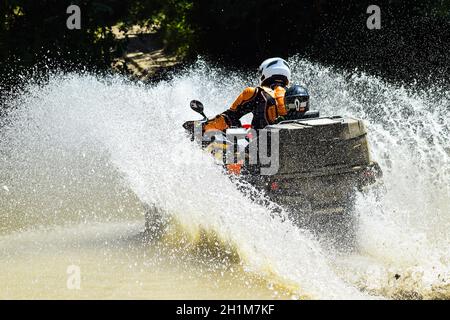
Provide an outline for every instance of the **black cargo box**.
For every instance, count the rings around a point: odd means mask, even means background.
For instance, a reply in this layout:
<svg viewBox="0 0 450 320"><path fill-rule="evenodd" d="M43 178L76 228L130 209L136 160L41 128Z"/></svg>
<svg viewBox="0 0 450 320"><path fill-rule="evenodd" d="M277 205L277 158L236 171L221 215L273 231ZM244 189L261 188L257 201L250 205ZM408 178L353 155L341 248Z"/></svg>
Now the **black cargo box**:
<svg viewBox="0 0 450 320"><path fill-rule="evenodd" d="M335 117L322 117L323 118L287 121L266 127L269 131L277 130L279 133L279 169L277 174L289 174L321 169L328 167L331 169L337 167L351 167L361 165L367 165L371 162L364 123L360 120L351 118Z"/></svg>

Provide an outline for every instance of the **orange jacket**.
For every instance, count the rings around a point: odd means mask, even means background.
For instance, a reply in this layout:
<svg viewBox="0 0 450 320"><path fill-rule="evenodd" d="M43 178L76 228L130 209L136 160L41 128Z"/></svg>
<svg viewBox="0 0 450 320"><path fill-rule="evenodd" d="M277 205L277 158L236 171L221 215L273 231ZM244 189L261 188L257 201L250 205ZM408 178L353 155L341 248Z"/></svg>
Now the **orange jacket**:
<svg viewBox="0 0 450 320"><path fill-rule="evenodd" d="M208 121L204 127L205 132L212 130L219 130L223 131L232 126L241 126L240 119L243 116L251 112L253 113L252 127L255 129L261 129L270 124L273 124L278 117L286 115L287 111L284 102L285 87L278 86L273 89L266 87L259 86L257 87L248 87L240 94L228 110Z"/></svg>

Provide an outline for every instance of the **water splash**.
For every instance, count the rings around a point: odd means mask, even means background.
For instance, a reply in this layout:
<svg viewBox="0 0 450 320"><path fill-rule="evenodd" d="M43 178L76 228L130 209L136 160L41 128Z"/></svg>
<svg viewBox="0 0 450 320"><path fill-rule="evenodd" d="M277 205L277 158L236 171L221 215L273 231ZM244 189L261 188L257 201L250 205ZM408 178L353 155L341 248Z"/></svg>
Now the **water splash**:
<svg viewBox="0 0 450 320"><path fill-rule="evenodd" d="M450 91L435 87L424 89L398 87L385 83L380 79L361 74L341 73L302 61L294 64L299 75L298 81L304 81L311 89L316 107L327 114L344 114L364 119L367 125L374 158L379 162L384 171L384 181L387 191L382 201L373 195L360 196L356 210L361 219L359 240L361 256L338 258L337 268L343 270L350 282L367 291L390 297L423 298L449 297L450 222L450 142L448 138L450 131Z"/></svg>
<svg viewBox="0 0 450 320"><path fill-rule="evenodd" d="M379 161L385 172L386 196L380 203L370 196L361 196L356 210L361 219L360 236L361 252L350 256L336 254L321 245L306 231L297 229L287 221L270 215L269 210L250 201L221 172L213 162L185 138L181 126L183 121L198 117L187 107L190 99L197 98L205 102L207 115L211 116L225 109L246 85L251 85L252 75L232 74L199 61L196 65L170 80L151 87L126 81L119 77L102 78L87 74L52 75L45 85L29 85L26 93L12 101L13 110L2 129L0 179L1 226L6 234L20 225L26 228L33 224L67 224L76 221L116 220L125 221L136 219L142 214L141 202L155 205L174 216L184 229L196 233L201 228L212 232L224 242L232 245L237 251L244 270L272 278L296 286L299 295L314 298L362 298L366 293L391 297L435 297L434 292L448 298L449 270L449 150L448 131L449 93L435 88L421 92L398 88L366 75L344 74L293 57L289 63L294 66L295 82L305 83L311 90L313 108L320 109L323 115L344 114L362 118L367 121L374 158Z"/></svg>

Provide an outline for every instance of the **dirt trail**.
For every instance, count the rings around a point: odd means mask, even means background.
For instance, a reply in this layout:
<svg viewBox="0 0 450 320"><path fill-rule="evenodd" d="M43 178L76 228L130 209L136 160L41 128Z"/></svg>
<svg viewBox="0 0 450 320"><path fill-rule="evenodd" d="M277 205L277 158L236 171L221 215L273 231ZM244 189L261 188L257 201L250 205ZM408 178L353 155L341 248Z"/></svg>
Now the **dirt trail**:
<svg viewBox="0 0 450 320"><path fill-rule="evenodd" d="M118 27L113 27L113 32L118 40L123 40L126 45L125 51L121 58L116 59L112 65L114 70L128 74L133 78L145 81L156 77L165 70L173 68L180 64L181 58L175 54L167 52L164 45L159 38L157 31L146 28L135 26L127 32L120 31Z"/></svg>

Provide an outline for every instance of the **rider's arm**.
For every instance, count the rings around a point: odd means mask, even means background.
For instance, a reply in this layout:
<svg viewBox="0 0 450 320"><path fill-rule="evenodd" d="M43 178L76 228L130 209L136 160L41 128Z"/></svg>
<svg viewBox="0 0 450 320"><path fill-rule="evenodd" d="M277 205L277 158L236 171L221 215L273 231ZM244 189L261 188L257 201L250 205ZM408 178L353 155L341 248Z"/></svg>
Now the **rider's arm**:
<svg viewBox="0 0 450 320"><path fill-rule="evenodd" d="M277 115L280 116L284 116L287 114L287 110L285 105L284 100L286 89L281 86L279 86L275 88L274 92L276 104L277 111Z"/></svg>
<svg viewBox="0 0 450 320"><path fill-rule="evenodd" d="M240 126L240 118L253 110L252 102L255 97L257 93L256 88L248 87L240 94L228 110L217 116L211 120L206 124L204 128L205 132L211 130L219 130L223 131L228 128L232 126Z"/></svg>

